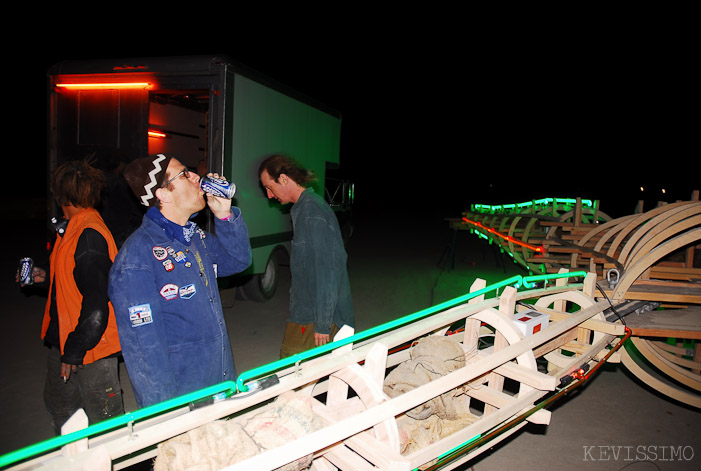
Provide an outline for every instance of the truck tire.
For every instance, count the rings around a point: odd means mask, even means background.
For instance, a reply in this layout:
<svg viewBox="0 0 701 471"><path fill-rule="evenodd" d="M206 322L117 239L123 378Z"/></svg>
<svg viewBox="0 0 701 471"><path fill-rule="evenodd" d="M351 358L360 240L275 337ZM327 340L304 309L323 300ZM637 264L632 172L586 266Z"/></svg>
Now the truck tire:
<svg viewBox="0 0 701 471"><path fill-rule="evenodd" d="M267 301L273 297L277 289L280 273L280 267L281 249L275 249L271 254L266 264L264 273L254 275L244 284L241 287L243 298L257 302L263 302Z"/></svg>

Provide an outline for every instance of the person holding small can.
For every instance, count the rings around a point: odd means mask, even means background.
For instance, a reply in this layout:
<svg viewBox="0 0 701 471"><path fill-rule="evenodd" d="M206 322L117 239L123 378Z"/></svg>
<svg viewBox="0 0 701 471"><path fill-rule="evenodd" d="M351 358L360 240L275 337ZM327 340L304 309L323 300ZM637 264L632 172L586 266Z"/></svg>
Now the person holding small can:
<svg viewBox="0 0 701 471"><path fill-rule="evenodd" d="M230 197L208 194L206 201L199 176L170 154L158 154L136 159L125 167L124 176L140 202L148 208L141 225L124 243L110 272L109 295L114 304L123 355L138 405L144 407L229 380L236 381L236 372L216 277L232 275L246 269L251 264L251 250L247 227L239 208L232 206ZM191 218L208 206L214 218L215 233L205 232Z"/></svg>
<svg viewBox="0 0 701 471"><path fill-rule="evenodd" d="M50 266L48 280L45 269L34 267L32 281L36 283L49 282L49 291L42 326L41 336L48 348L48 365L44 391L44 401L56 433L60 435L60 427L81 407L92 424L124 413L121 387L118 374L118 361L121 350L113 308L108 298L108 274L118 250L113 237L96 209L105 180L104 174L84 160L64 163L53 172L50 181L50 189L63 213L64 223L55 225L60 228L49 261Z"/></svg>

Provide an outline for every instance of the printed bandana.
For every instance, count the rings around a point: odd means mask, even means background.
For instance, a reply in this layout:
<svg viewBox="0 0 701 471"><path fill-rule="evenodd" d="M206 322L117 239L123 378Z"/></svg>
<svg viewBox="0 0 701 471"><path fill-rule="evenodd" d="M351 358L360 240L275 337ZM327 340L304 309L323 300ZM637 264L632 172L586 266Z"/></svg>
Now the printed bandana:
<svg viewBox="0 0 701 471"><path fill-rule="evenodd" d="M194 222L190 221L184 226L181 226L165 218L162 214L159 209L155 207L152 207L147 210L146 215L148 217L158 224L171 238L179 241L185 245L189 246L193 235L198 231L198 227Z"/></svg>

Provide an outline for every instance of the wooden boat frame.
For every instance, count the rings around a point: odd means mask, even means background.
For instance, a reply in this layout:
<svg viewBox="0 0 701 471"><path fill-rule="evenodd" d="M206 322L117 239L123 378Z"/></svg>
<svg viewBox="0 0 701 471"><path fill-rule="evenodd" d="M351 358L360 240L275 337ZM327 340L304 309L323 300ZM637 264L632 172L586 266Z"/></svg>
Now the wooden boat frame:
<svg viewBox="0 0 701 471"><path fill-rule="evenodd" d="M237 388L242 391L224 400L199 408L178 407L138 421L130 421L115 429L101 434L91 434L85 417L79 413L64 427L65 441L61 448L15 462L13 469L100 470L121 469L156 456L158 444L207 423L224 418L242 417L258 412L283 392L292 391L312 397L314 411L325 422L323 428L291 442L224 468L228 470L272 470L308 455L314 456L311 469L316 471L381 469L399 471L421 468L452 469L473 458L525 425L526 421L548 425L551 416L544 406L585 380L605 361L618 361L618 350L627 335L623 325L606 321L602 313L610 304L595 298L596 274L588 273L580 284L568 284L569 278L578 274L564 272L555 278L555 285L517 291L521 280L526 287L532 283L518 276L516 285L497 285L503 292L496 298L484 299L490 289L481 278L474 281L466 301L362 340L346 326L338 334L329 352L275 371L279 383L264 389ZM406 411L459 386L477 409L474 423L406 456L399 453L398 430ZM468 351L477 352L462 368L393 398L383 392L382 385L387 371L410 358L407 346L424 336L446 336ZM526 300L530 307L550 316L548 327L525 338L515 323L514 315L525 309ZM479 339L486 333L494 338L493 346L479 348ZM548 373L540 372L535 358L548 359ZM464 322L464 328L455 333L451 327ZM504 388L505 380L517 389L513 391Z"/></svg>
<svg viewBox="0 0 701 471"><path fill-rule="evenodd" d="M462 220L450 220L454 229L470 229L489 239L511 255L516 263L535 273L552 273L562 269L585 270L597 274L602 281L603 293L618 306L635 303L662 306L666 311L649 311L631 320L632 340L621 356L624 366L647 385L673 399L701 409L701 279L701 268L694 264L694 256L701 243L701 205L698 192L694 191L690 200L658 205L650 210L613 219L599 210L599 203L588 201L584 204L582 199L547 199L547 204L511 205L492 207L473 206L472 210L464 213ZM676 340L678 347L676 353L660 352L660 342L665 339ZM690 341L695 343L692 353L680 346Z"/></svg>

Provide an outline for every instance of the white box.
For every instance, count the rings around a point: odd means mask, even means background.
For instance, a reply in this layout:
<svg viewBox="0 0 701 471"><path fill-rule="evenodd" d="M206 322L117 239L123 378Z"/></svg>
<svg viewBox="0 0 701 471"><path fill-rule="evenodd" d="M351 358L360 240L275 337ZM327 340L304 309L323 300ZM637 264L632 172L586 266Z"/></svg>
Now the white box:
<svg viewBox="0 0 701 471"><path fill-rule="evenodd" d="M548 327L549 319L549 314L547 314L532 310L522 311L515 314L514 320L516 324L525 336L529 336L538 332Z"/></svg>

